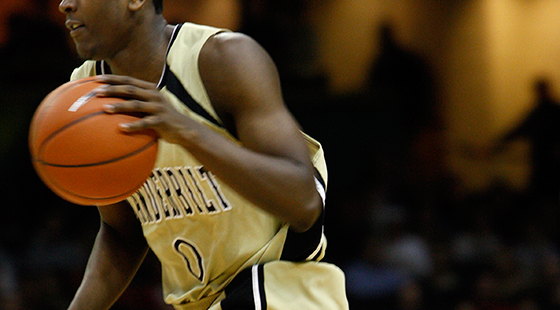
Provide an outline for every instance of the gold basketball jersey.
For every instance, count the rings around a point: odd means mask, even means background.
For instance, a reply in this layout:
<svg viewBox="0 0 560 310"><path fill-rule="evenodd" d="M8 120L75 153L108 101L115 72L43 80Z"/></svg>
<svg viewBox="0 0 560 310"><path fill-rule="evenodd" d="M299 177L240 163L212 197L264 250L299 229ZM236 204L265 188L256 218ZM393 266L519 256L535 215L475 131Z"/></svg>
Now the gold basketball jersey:
<svg viewBox="0 0 560 310"><path fill-rule="evenodd" d="M322 258L326 244L322 229L322 217L311 231L301 234L297 234L289 230L287 225L245 199L203 166L198 160L182 147L160 139L158 155L152 175L138 192L127 198L142 225L144 234L151 248L162 263L162 279L165 302L179 307L204 300L214 302L222 298L224 289L240 271L257 264L275 260L318 260ZM240 143L223 126L211 104L198 71L198 55L204 44L212 35L225 30L189 23L176 25L167 53L167 63L158 87L167 100L179 111L225 136L236 143ZM321 144L303 133L308 144L312 161L318 173L316 177L319 191L326 191L327 172ZM104 73L107 69L103 62L88 61L74 71L71 78L75 79Z"/></svg>

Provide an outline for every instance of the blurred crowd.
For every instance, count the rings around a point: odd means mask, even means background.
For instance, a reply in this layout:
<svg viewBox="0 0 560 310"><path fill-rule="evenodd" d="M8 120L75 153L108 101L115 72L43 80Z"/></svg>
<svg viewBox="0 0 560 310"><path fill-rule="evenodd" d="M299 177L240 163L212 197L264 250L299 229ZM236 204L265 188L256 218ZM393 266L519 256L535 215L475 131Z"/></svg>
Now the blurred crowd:
<svg viewBox="0 0 560 310"><path fill-rule="evenodd" d="M257 39L271 54L277 63L284 88L286 102L305 131L322 142L330 169L325 232L329 241L326 260L336 263L345 271L351 309L535 310L560 309L560 261L559 188L550 188L550 195L536 192L531 184L519 190L497 178L490 186L476 192L466 192L446 161L445 125L441 113L443 103L438 97L437 80L428 61L396 40L390 22L379 26L379 54L371 65L369 82L357 93L332 95L328 89L328 79L315 61L316 41L305 17L305 1L269 1L264 8L246 0L246 9L241 30ZM0 46L0 192L4 199L0 224L0 309L65 309L79 284L100 222L95 208L70 205L52 194L40 181L33 170L27 148L27 132L33 112L46 94L67 80L72 69L80 63L62 26L29 11L24 14L14 14L9 20L9 34ZM131 286L112 309L165 309L161 296L159 265L151 252ZM547 131L556 128L541 128L531 137L546 136L545 144L559 143ZM33 1L40 11L41 1Z"/></svg>

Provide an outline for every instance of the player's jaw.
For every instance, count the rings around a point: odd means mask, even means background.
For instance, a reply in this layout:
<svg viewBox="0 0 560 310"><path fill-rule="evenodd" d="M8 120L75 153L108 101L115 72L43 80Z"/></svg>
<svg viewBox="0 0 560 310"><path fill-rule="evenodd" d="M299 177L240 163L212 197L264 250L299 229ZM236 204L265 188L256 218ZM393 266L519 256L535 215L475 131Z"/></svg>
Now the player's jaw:
<svg viewBox="0 0 560 310"><path fill-rule="evenodd" d="M108 44L104 39L105 33L103 29L99 29L95 27L95 23L89 23L72 16L67 16L65 24L66 27L69 31L69 33L73 40L79 57L84 60L97 60L104 59L106 55L102 53L103 48L100 47Z"/></svg>
<svg viewBox="0 0 560 310"><path fill-rule="evenodd" d="M75 44L78 55L83 59L91 59L92 55L91 54L91 38L88 38L88 27L82 22L76 19L67 19L65 23L66 28L69 30L69 33L73 40Z"/></svg>
<svg viewBox="0 0 560 310"><path fill-rule="evenodd" d="M66 16L65 26L69 31L69 33L75 44L77 52L79 57L85 60L98 60L108 58L110 55L111 49L120 48L122 37L115 36L122 33L118 30L122 17L126 12L126 5L115 6L115 2L123 3L127 0L100 0L92 1L62 0L59 5L59 11Z"/></svg>

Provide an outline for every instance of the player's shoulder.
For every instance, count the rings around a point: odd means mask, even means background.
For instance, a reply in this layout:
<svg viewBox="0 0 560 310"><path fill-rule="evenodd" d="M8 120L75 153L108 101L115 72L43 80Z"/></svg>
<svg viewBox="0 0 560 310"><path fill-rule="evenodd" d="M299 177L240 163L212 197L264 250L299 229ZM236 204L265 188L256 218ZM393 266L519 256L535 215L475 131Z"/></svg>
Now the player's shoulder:
<svg viewBox="0 0 560 310"><path fill-rule="evenodd" d="M170 46L167 57L168 64L176 71L176 70L187 72L194 68L190 68L190 64L196 65L201 49L206 45L207 41L217 33L223 32L227 32L230 30L192 23L187 22L180 24L167 26L166 31L170 41ZM189 70L183 70L188 67L189 67Z"/></svg>
<svg viewBox="0 0 560 310"><path fill-rule="evenodd" d="M202 56L214 57L218 57L218 59L227 60L229 56L241 57L246 56L251 56L252 53L257 52L264 52L264 49L260 46L258 42L251 37L241 32L233 32L230 31L226 32L218 32L208 39L202 51Z"/></svg>
<svg viewBox="0 0 560 310"><path fill-rule="evenodd" d="M206 76L223 79L232 81L247 78L253 78L252 74L258 74L262 77L266 76L262 69L273 67L273 63L269 55L260 44L251 37L245 34L238 32L219 32L208 39L201 50L198 59L199 65L203 78Z"/></svg>
<svg viewBox="0 0 560 310"><path fill-rule="evenodd" d="M207 40L213 36L218 33L225 33L232 32L228 29L222 28L194 23L186 22L181 24L173 25L168 25L165 32L170 32L170 36L172 41L173 46L177 45L182 46L185 48L193 48L198 44L204 44Z"/></svg>
<svg viewBox="0 0 560 310"><path fill-rule="evenodd" d="M239 44L257 44L257 42L250 36L241 32L228 31L226 32L219 32L210 38L214 44L219 44L219 46L224 46L226 47L230 45Z"/></svg>

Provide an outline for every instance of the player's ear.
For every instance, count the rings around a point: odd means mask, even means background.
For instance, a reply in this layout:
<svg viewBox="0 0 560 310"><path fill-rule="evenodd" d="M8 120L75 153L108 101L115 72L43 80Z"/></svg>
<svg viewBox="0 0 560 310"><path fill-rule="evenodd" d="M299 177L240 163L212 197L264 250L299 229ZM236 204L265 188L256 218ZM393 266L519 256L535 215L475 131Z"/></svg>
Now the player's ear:
<svg viewBox="0 0 560 310"><path fill-rule="evenodd" d="M138 11L144 4L145 6L146 1L147 0L129 0L128 5L129 9L132 11Z"/></svg>

